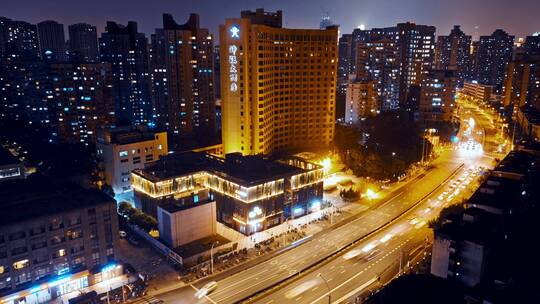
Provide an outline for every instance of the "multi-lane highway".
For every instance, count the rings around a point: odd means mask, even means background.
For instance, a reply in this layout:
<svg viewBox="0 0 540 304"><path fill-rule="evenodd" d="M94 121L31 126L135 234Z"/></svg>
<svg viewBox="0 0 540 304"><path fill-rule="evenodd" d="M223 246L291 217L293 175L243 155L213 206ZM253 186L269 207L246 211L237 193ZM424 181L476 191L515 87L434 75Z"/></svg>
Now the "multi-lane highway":
<svg viewBox="0 0 540 304"><path fill-rule="evenodd" d="M157 296L168 303L234 303L245 300L262 290L269 288L288 278L297 276L306 269L317 265L340 249L366 236L389 223L435 190L457 170L462 163L453 157L453 152L446 152L434 164L434 168L421 177L412 181L394 192L387 195L376 207L358 215L351 221L338 227L314 235L309 242L290 250L267 261L218 281L218 288L208 296L202 299L196 299L193 295L196 289L200 288L208 281L203 281L190 288L179 289Z"/></svg>
<svg viewBox="0 0 540 304"><path fill-rule="evenodd" d="M374 284L380 284L388 281L394 277L399 270L399 263L404 268L418 253L423 254L423 250L431 240L431 229L426 228L428 221L437 216L441 209L459 199L459 194L465 191L468 186L476 178L477 171L467 168L463 168L450 180L404 214L386 228L378 231L371 236L360 242L343 254L318 267L297 280L291 280L281 288L267 292L252 302L259 303L328 303L328 296L331 295L331 303L338 303L347 302Z"/></svg>
<svg viewBox="0 0 540 304"><path fill-rule="evenodd" d="M344 301L361 293L372 285L389 279L388 274L395 270L401 259L404 264L410 252L414 252L430 238L430 230L426 228L426 221L438 213L455 187L458 178L472 166L477 166L480 162L484 167L488 162L484 159L467 159L457 151L447 150L433 163L433 168L426 173L385 196L372 208L355 216L348 221L310 237L309 241L252 267L218 280L217 289L199 300L194 293L212 279L204 280L193 285L173 290L156 296L167 303L235 303L244 301L262 303L327 303L330 294L332 303ZM491 127L482 121L483 128Z"/></svg>

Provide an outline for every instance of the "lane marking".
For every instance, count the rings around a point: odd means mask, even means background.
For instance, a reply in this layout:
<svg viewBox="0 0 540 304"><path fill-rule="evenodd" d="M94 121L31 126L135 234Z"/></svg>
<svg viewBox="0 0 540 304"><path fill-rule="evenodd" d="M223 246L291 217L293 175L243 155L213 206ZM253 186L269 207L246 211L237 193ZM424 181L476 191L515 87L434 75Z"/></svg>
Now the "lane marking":
<svg viewBox="0 0 540 304"><path fill-rule="evenodd" d="M213 300L207 295L203 296L211 302L211 303L216 304L217 304L217 302ZM200 290L196 288L193 284L188 284L197 292Z"/></svg>

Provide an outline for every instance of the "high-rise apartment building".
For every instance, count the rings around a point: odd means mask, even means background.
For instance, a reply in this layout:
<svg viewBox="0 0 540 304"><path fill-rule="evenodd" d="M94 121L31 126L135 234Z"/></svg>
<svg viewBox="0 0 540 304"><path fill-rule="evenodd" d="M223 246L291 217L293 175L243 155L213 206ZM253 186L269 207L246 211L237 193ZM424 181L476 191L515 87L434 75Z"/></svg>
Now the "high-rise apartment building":
<svg viewBox="0 0 540 304"><path fill-rule="evenodd" d="M352 81L347 85L345 116L345 122L354 125L359 123L369 117L377 115L380 111L380 106L377 91L377 82L373 80L367 81Z"/></svg>
<svg viewBox="0 0 540 304"><path fill-rule="evenodd" d="M52 105L51 101L47 99L47 95L45 81L48 75L48 68L46 64L38 60L26 61L17 56L13 57L10 56L0 60L0 107L1 119L21 120L27 123L44 127L48 127L52 119Z"/></svg>
<svg viewBox="0 0 540 304"><path fill-rule="evenodd" d="M78 24L73 24L68 27L69 35L69 53L71 59L76 61L87 62L99 62L98 42L97 33L97 28L89 24L83 23L76 23Z"/></svg>
<svg viewBox="0 0 540 304"><path fill-rule="evenodd" d="M435 27L407 22L398 24L394 27L382 28L374 28L370 30L356 29L352 32L353 38L352 55L354 63L351 70L361 78L373 78L379 82L378 92L380 97L383 110L394 109L398 107L413 109L417 106L414 101L418 99L419 87L424 77L433 66L435 57Z"/></svg>
<svg viewBox="0 0 540 304"><path fill-rule="evenodd" d="M71 143L82 143L87 145L95 142L98 129L114 126L115 121L114 102L112 91L112 79L110 63L57 63L50 66L51 81L50 94L49 98L55 107L57 129L59 141Z"/></svg>
<svg viewBox="0 0 540 304"><path fill-rule="evenodd" d="M356 73L356 81L375 81L376 87L376 98L381 110L390 110L399 108L400 68L396 44L393 40L384 35L380 35L374 32L364 41L358 41L356 44L356 57L355 61Z"/></svg>
<svg viewBox="0 0 540 304"><path fill-rule="evenodd" d="M168 83L167 70L165 62L166 50L165 36L162 29L156 29L155 33L151 35L149 46L149 69L151 81L151 95L153 108L153 112L158 128L165 129L169 129L168 111L169 107L168 102Z"/></svg>
<svg viewBox="0 0 540 304"><path fill-rule="evenodd" d="M459 25L455 25L448 36L439 36L437 40L435 65L437 69L455 70L459 87L463 86L464 81L470 79L472 75L471 62L471 44L472 36L466 34L461 30Z"/></svg>
<svg viewBox="0 0 540 304"><path fill-rule="evenodd" d="M106 28L99 41L100 58L104 62L110 63L112 71L113 89L113 94L115 102L115 112L118 125L132 125L147 124L153 122L152 114L153 110L150 91L150 78L148 64L148 42L144 34L137 31L137 22L130 22L125 26L112 22L107 22Z"/></svg>
<svg viewBox="0 0 540 304"><path fill-rule="evenodd" d="M449 70L430 70L425 76L422 81L420 93L419 110L425 121L451 121L456 107L454 100L456 91L456 86L457 80L455 75L455 71Z"/></svg>
<svg viewBox="0 0 540 304"><path fill-rule="evenodd" d="M39 58L39 44L37 26L24 21L18 21L3 17L0 17L0 58L11 57L19 57L25 60L35 60Z"/></svg>
<svg viewBox="0 0 540 304"><path fill-rule="evenodd" d="M527 106L532 106L537 105L540 110L540 58L535 59L528 57L523 58L517 58L509 62L506 69L506 75L503 88L503 106L513 106L517 108Z"/></svg>
<svg viewBox="0 0 540 304"><path fill-rule="evenodd" d="M171 135L170 140L174 143L180 138L202 135L214 134L215 126L215 109L213 52L214 48L213 39L208 30L200 27L198 14L191 14L186 24L177 24L171 15L163 14L163 29L157 29L155 35L152 36L152 65L154 85L158 85L153 92L158 114L158 124L165 127Z"/></svg>
<svg viewBox="0 0 540 304"><path fill-rule="evenodd" d="M242 18L227 19L220 29L221 68L223 72L221 76L222 94L222 136L225 153L240 152L245 155L309 149L327 146L332 142L334 134L336 74L337 68L337 26L323 30L289 29L281 28L281 12L273 13L258 10L254 12L242 12Z"/></svg>
<svg viewBox="0 0 540 304"><path fill-rule="evenodd" d="M479 83L494 86L497 93L501 94L504 81L505 73L508 62L512 59L514 37L500 29L496 29L490 36L481 36L478 46L476 69L476 76Z"/></svg>
<svg viewBox="0 0 540 304"><path fill-rule="evenodd" d="M214 54L213 52L214 58L214 90L216 99L220 99L221 97L221 79L220 56L220 47L221 46L218 45L214 46Z"/></svg>
<svg viewBox="0 0 540 304"><path fill-rule="evenodd" d="M409 22L398 24L395 29L387 29L387 34L397 38L396 43L398 50L398 58L400 66L400 105L404 107L415 107L411 103L410 99L414 97L413 94L415 90L411 90L411 87L419 87L429 70L433 67L435 50L435 26L419 25Z"/></svg>
<svg viewBox="0 0 540 304"><path fill-rule="evenodd" d="M337 77L336 100L336 119L343 119L345 116L345 102L347 86L349 80L349 76L353 71L354 62L353 53L353 38L352 34L344 34L339 38L338 47L338 64Z"/></svg>
<svg viewBox="0 0 540 304"><path fill-rule="evenodd" d="M30 124L39 124L45 127L50 123L50 103L46 98L43 83L47 73L47 67L40 59L37 26L23 21L16 21L6 18L0 17L0 119L20 120Z"/></svg>
<svg viewBox="0 0 540 304"><path fill-rule="evenodd" d="M526 37L525 42L523 45L523 48L526 55L530 57L536 57L540 56L540 34L536 32L536 34L529 36Z"/></svg>
<svg viewBox="0 0 540 304"><path fill-rule="evenodd" d="M41 57L46 60L55 61L66 61L67 59L66 46L64 30L63 24L50 20L39 22L37 26Z"/></svg>

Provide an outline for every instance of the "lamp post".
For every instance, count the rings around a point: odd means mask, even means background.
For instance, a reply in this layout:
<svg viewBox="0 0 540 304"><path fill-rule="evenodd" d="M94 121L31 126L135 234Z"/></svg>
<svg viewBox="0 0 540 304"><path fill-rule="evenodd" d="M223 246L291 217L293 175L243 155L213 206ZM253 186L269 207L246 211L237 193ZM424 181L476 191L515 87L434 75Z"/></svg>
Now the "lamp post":
<svg viewBox="0 0 540 304"><path fill-rule="evenodd" d="M331 304L331 290L327 280L323 277L322 273L320 273L316 276L322 279L327 287L328 291L328 303Z"/></svg>
<svg viewBox="0 0 540 304"><path fill-rule="evenodd" d="M213 274L213 268L214 264L213 259L213 249L216 244L219 244L219 241L216 241L212 244L210 252L211 254L211 274Z"/></svg>

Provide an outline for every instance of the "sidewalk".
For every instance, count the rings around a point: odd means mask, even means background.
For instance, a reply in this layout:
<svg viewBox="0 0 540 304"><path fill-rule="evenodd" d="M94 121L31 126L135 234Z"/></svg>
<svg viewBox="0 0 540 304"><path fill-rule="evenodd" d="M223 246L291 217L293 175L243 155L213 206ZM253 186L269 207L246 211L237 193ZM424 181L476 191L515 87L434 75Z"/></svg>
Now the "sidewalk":
<svg viewBox="0 0 540 304"><path fill-rule="evenodd" d="M345 202L341 200L336 200L335 207L340 211L334 214L332 225L329 220L313 221L318 217L313 213L280 225L281 227L271 232L267 231L261 232L261 235L265 233L271 236L276 236L289 230L294 227L299 228L305 225L301 230L306 236L313 235L329 228L339 226L353 220L357 216L367 210L373 208L386 200L387 195L398 190L407 184L423 176L428 171L425 169L421 169L414 175L393 184L389 187L379 192L380 197L371 201L367 204L368 200L362 199L352 202ZM214 262L214 274L200 278L195 281L187 283L177 280L170 280L166 282L162 282L157 286L151 281L148 290L148 297L156 296L197 282L211 279L217 281L234 274L271 259L276 256L294 247L290 242L278 247L274 247L271 251L261 255L257 255L255 249L250 249L247 258L240 263L229 267L220 268L220 262ZM323 216L328 214L328 208L320 211ZM253 240L260 242L260 237ZM325 196L324 200L328 200Z"/></svg>

